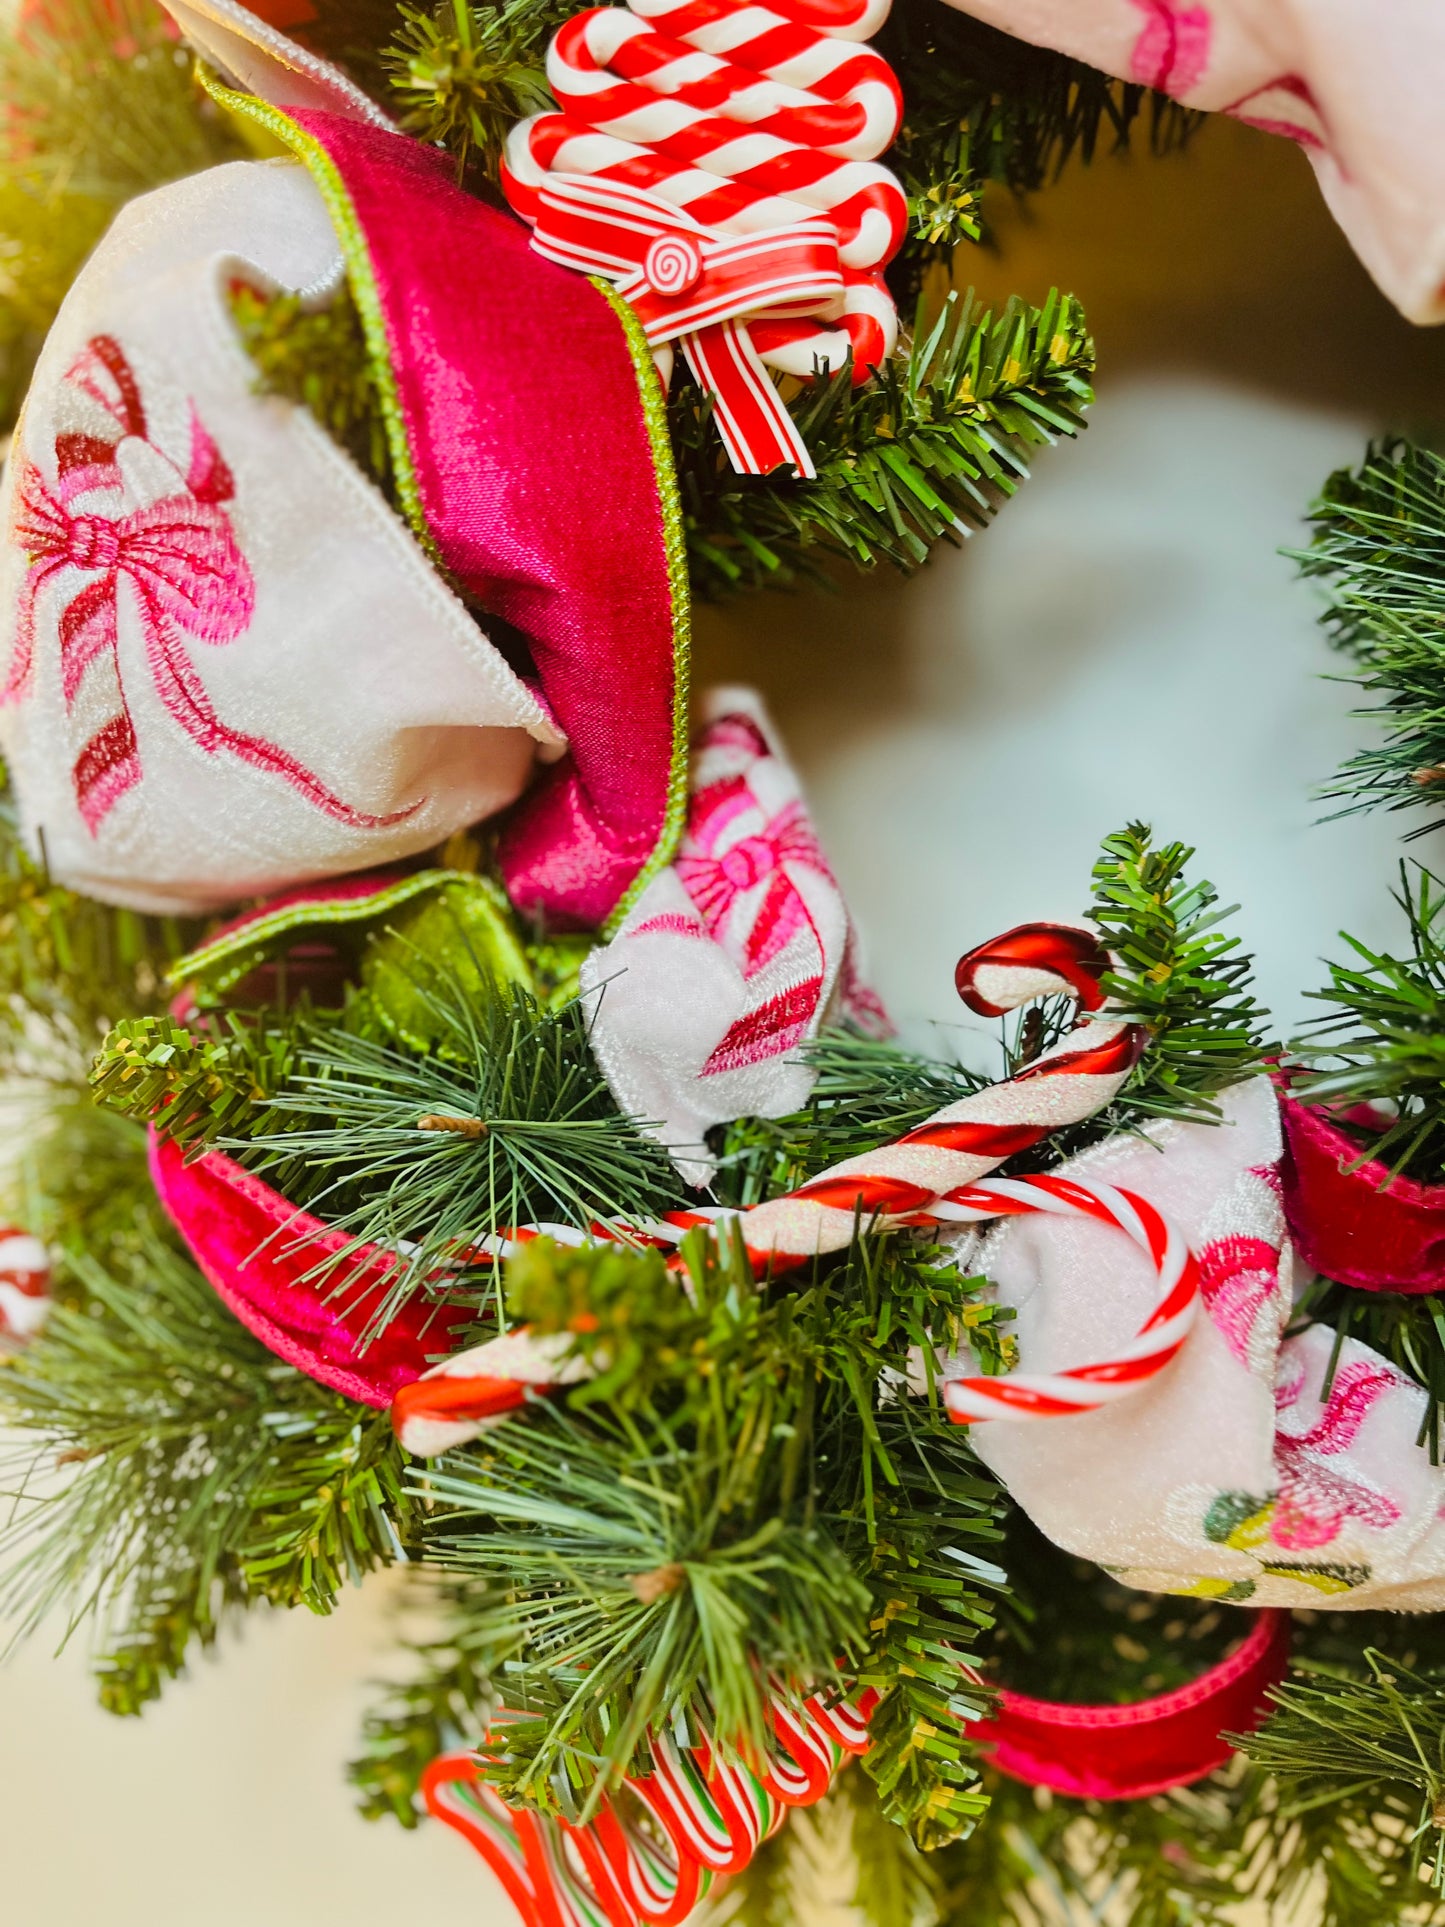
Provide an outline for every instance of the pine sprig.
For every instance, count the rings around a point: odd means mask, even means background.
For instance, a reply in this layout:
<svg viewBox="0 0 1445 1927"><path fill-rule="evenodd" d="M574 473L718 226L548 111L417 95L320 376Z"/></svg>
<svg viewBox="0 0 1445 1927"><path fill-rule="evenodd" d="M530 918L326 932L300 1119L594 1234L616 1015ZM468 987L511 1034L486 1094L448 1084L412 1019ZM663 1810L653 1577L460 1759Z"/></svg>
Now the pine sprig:
<svg viewBox="0 0 1445 1927"><path fill-rule="evenodd" d="M855 388L849 368L804 387L788 404L818 469L816 480L739 477L722 452L707 400L693 384L679 379L669 402L669 415L686 523L691 575L698 595L716 598L740 589L825 580L824 563L841 560L866 568L884 559L906 574L920 566L941 539L956 543L971 524L981 527L1028 476L1027 452L1079 432L1092 394L1093 346L1077 301L1054 291L1041 309L1012 299L996 314L978 307L973 296L950 295L933 323L920 322L911 340L866 384Z"/></svg>
<svg viewBox="0 0 1445 1927"><path fill-rule="evenodd" d="M559 1221L585 1227L598 1218L634 1221L680 1202L682 1186L666 1150L620 1113L591 1051L586 1014L577 1002L548 1010L522 987L490 985L491 995L475 996L460 976L415 954L417 1007L439 1045L425 1057L344 1027L315 1028L298 1054L296 1069L270 1104L280 1128L269 1128L259 1107L262 1135L228 1140L226 1146L290 1198L363 1241L407 1251L374 1317L377 1330L411 1294L445 1271L482 1238L520 1224Z"/></svg>
<svg viewBox="0 0 1445 1927"><path fill-rule="evenodd" d="M432 11L403 6L401 25L383 57L392 94L402 110L401 125L429 145L443 146L457 158L460 179L470 175L495 180L507 134L517 121L555 106L545 75L546 48L551 35L573 9L563 0L510 0L498 7L473 6L466 0L445 0Z"/></svg>
<svg viewBox="0 0 1445 1927"><path fill-rule="evenodd" d="M1373 1648L1364 1650L1367 1677L1317 1675L1295 1678L1271 1694L1278 1709L1260 1731L1240 1741L1250 1758L1273 1775L1279 1786L1282 1811L1301 1812L1368 1793L1380 1821L1397 1820L1412 1874L1423 1871L1437 1894L1445 1894L1445 1679L1400 1667Z"/></svg>
<svg viewBox="0 0 1445 1927"><path fill-rule="evenodd" d="M202 1146L243 1125L251 1136L275 1115L268 1110L257 1120L254 1111L277 1093L292 1067L297 1047L297 1017L285 1025L249 1023L233 1013L209 1021L206 1029L190 1030L166 1015L124 1020L108 1034L91 1070L90 1083L95 1102L119 1114L154 1125L158 1132L183 1147Z"/></svg>
<svg viewBox="0 0 1445 1927"><path fill-rule="evenodd" d="M241 142L194 85L191 56L168 34L164 17L148 0L66 0L65 6L8 14L0 36L0 422L10 423L48 326L74 275L120 206L142 192L242 154Z"/></svg>
<svg viewBox="0 0 1445 1927"><path fill-rule="evenodd" d="M1396 437L1372 444L1358 470L1336 471L1309 512L1314 531L1311 547L1294 555L1304 575L1325 585L1327 600L1320 619L1334 643L1358 665L1350 678L1372 702L1359 713L1383 732L1383 740L1352 757L1322 793L1341 802L1341 816L1379 808L1433 812L1412 834L1422 834L1438 820L1445 781L1445 704L1440 696L1445 659L1445 460L1430 450Z"/></svg>
<svg viewBox="0 0 1445 1927"><path fill-rule="evenodd" d="M509 1268L509 1310L541 1333L569 1332L602 1375L415 1477L430 1507L429 1557L466 1579L480 1600L468 1650L520 1719L506 1726L506 1755L490 1773L507 1797L583 1814L618 1776L650 1767L650 1732L710 1733L726 1751L754 1756L768 1745L767 1705L860 1680L885 1695L871 1758L892 1817L929 1841L953 1836L980 1808L963 1719L985 1702L966 1682L1004 1576L986 1555L997 1539L997 1492L933 1393L899 1396L910 1356L958 1343L962 1313L977 1284L896 1240L867 1239L805 1288L780 1294L755 1281L744 1253L693 1237L688 1246L689 1289L650 1252L562 1251L538 1241Z"/></svg>
<svg viewBox="0 0 1445 1927"><path fill-rule="evenodd" d="M1266 1060L1265 1013L1250 991L1251 958L1220 927L1233 911L1218 907L1218 894L1208 881L1189 882L1184 874L1194 850L1177 842L1155 847L1148 827L1136 823L1107 838L1094 872L1095 897L1088 914L1117 963L1103 981L1113 1009L1144 1024L1150 1034L1146 1052L1129 1083L1104 1117L1112 1128L1158 1116L1208 1121L1218 1119L1217 1093L1264 1068Z"/></svg>
<svg viewBox="0 0 1445 1927"><path fill-rule="evenodd" d="M1380 1106L1373 1125L1366 1116L1339 1120L1358 1137L1362 1153L1423 1182L1445 1179L1445 887L1426 868L1402 864L1395 899L1406 916L1409 941L1408 954L1378 951L1345 934L1354 963L1329 963L1330 987L1307 995L1330 1008L1292 1046L1309 1072L1294 1087L1299 1098L1340 1108Z"/></svg>
<svg viewBox="0 0 1445 1927"><path fill-rule="evenodd" d="M0 1541L6 1571L0 1606L22 1635L53 1611L68 1613L70 1627L93 1620L103 1703L114 1712L136 1712L180 1669L193 1645L209 1646L233 1612L260 1599L329 1612L343 1585L400 1556L414 1507L401 1488L401 1459L386 1416L362 1409L280 1362L238 1324L192 1264L153 1240L134 1264L112 1274L80 1254L69 1261L84 1300L56 1308L42 1336L0 1373L0 1420L17 1435L4 1460L17 1508Z"/></svg>

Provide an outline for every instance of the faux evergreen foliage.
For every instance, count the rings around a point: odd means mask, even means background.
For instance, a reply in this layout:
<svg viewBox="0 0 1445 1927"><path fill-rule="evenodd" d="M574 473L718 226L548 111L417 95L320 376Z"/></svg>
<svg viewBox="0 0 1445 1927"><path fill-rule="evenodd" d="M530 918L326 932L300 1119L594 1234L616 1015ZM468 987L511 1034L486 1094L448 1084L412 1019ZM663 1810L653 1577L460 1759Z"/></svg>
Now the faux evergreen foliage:
<svg viewBox="0 0 1445 1927"><path fill-rule="evenodd" d="M1436 823L1445 781L1445 704L1441 695L1445 653L1445 460L1428 448L1395 437L1371 445L1359 469L1336 471L1309 512L1315 533L1310 547L1296 555L1304 575L1322 584L1327 599L1320 619L1334 642L1354 663L1349 677L1372 702L1361 714L1382 738L1353 756L1323 792L1341 803L1340 815L1379 807L1432 813L1410 833L1419 834Z"/></svg>

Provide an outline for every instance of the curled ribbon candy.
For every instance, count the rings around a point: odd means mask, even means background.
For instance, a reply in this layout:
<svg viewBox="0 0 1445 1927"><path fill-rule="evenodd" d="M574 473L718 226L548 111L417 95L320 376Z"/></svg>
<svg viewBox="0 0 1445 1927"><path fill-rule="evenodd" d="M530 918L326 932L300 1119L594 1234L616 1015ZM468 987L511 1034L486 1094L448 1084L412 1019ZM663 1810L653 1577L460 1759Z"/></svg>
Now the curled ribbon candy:
<svg viewBox="0 0 1445 1927"><path fill-rule="evenodd" d="M844 290L837 231L822 217L739 237L712 233L686 213L642 189L594 177L561 174L548 176L539 192L533 244L540 253L566 267L608 278L633 308L654 348L677 340L696 378L715 398L715 419L731 461L740 472L761 474L789 464L810 478L816 472L804 444L766 370L746 326L749 316L800 317L840 308Z"/></svg>

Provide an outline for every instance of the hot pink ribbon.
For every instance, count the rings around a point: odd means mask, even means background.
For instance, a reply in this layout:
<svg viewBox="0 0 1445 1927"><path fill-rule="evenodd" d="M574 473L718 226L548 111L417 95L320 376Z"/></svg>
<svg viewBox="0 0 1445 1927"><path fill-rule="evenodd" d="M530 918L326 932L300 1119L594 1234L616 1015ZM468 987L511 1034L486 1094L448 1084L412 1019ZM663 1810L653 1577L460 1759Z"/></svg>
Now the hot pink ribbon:
<svg viewBox="0 0 1445 1927"><path fill-rule="evenodd" d="M823 217L743 236L720 235L648 191L602 178L555 173L541 187L532 246L562 266L607 278L631 305L654 347L677 339L698 382L714 396L716 422L733 466L741 473L764 474L787 464L811 478L817 470L754 345L745 322L751 316L807 317L841 300L844 288L836 228Z"/></svg>

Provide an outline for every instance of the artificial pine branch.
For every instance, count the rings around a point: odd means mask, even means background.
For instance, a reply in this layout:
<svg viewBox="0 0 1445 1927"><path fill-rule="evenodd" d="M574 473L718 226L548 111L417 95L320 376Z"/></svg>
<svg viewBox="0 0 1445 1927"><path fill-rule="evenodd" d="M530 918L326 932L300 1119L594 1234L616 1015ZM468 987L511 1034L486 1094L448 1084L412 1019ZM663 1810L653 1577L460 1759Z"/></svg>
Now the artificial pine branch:
<svg viewBox="0 0 1445 1927"><path fill-rule="evenodd" d="M1250 1758L1273 1775L1279 1787L1281 1812L1302 1813L1368 1792L1375 1823L1397 1820L1412 1874L1424 1873L1437 1894L1445 1894L1445 1678L1404 1669L1373 1648L1363 1653L1367 1677L1297 1676L1271 1694L1278 1709L1259 1731L1239 1741Z"/></svg>
<svg viewBox="0 0 1445 1927"><path fill-rule="evenodd" d="M1106 839L1094 872L1095 899L1088 913L1117 964L1103 979L1112 1009L1143 1024L1150 1035L1146 1052L1129 1083L1101 1120L1113 1128L1163 1116L1211 1122L1219 1116L1216 1095L1231 1085L1262 1070L1266 1064L1265 1013L1250 991L1251 958L1219 927L1234 911L1220 908L1213 884L1186 880L1184 872L1195 851L1179 842L1155 847L1149 827L1133 824Z"/></svg>
<svg viewBox="0 0 1445 1927"><path fill-rule="evenodd" d="M11 422L35 355L71 279L119 207L137 194L243 153L235 133L194 86L191 56L172 39L162 13L147 0L65 0L65 4L9 12L0 35L0 422Z"/></svg>
<svg viewBox="0 0 1445 1927"><path fill-rule="evenodd" d="M1311 547L1294 555L1304 575L1324 584L1327 600L1320 619L1333 641L1356 665L1350 678L1373 702L1358 713L1382 730L1384 740L1352 757L1322 793L1341 802L1342 816L1375 808L1428 810L1431 817L1410 833L1421 834L1438 822L1445 777L1445 708L1440 695L1445 665L1445 461L1436 453L1399 437L1371 444L1359 469L1336 471L1309 512L1314 531Z"/></svg>
<svg viewBox="0 0 1445 1927"><path fill-rule="evenodd" d="M971 524L981 526L1028 475L1026 452L1079 432L1092 394L1093 346L1078 302L1054 291L1040 309L1012 299L998 313L978 308L973 295L951 294L931 324L920 313L913 337L867 383L855 387L849 367L804 386L788 404L818 470L816 479L738 476L720 446L708 399L688 380L679 376L668 405L686 525L691 576L698 595L717 599L735 590L825 580L824 563L841 560L869 568L884 559L906 574L921 565L939 541L957 542Z"/></svg>
<svg viewBox="0 0 1445 1927"><path fill-rule="evenodd" d="M430 1507L429 1556L476 1588L469 1651L521 1719L506 1726L506 1755L488 1772L507 1797L582 1815L619 1776L650 1767L650 1731L709 1732L727 1752L765 1750L769 1701L862 1682L884 1694L869 1760L891 1817L928 1842L953 1836L981 1809L964 1723L985 1701L966 1681L1005 1575L985 1555L997 1540L997 1492L933 1393L898 1395L912 1354L958 1343L961 1313L978 1285L898 1240L866 1239L799 1289L779 1292L754 1279L744 1252L693 1237L686 1248L689 1288L651 1252L530 1245L508 1268L508 1310L541 1334L568 1332L601 1375L414 1476Z"/></svg>
<svg viewBox="0 0 1445 1927"><path fill-rule="evenodd" d="M0 1607L23 1635L56 1610L69 1614L69 1628L94 1621L102 1702L113 1712L137 1712L181 1666L193 1644L210 1645L230 1613L259 1599L329 1612L343 1585L400 1556L415 1510L401 1488L401 1457L386 1416L357 1406L280 1362L234 1320L193 1265L153 1239L134 1262L111 1273L77 1253L68 1262L84 1298L57 1306L43 1334L0 1373L0 1420L17 1435L4 1460L17 1506L0 1539L6 1569Z"/></svg>
<svg viewBox="0 0 1445 1927"><path fill-rule="evenodd" d="M249 1134L265 1127L273 1112L254 1113L277 1093L296 1060L298 1016L283 1026L249 1022L232 1013L210 1021L206 1029L190 1030L166 1015L124 1020L109 1033L91 1070L90 1083L95 1102L124 1116L146 1122L182 1147L202 1148L224 1133L246 1125Z"/></svg>
<svg viewBox="0 0 1445 1927"><path fill-rule="evenodd" d="M413 951L417 1003L437 1047L423 1056L341 1026L313 1027L298 1054L295 1068L273 1100L254 1113L259 1132L227 1141L226 1146L291 1199L351 1233L354 1240L408 1250L374 1316L377 1330L412 1293L459 1261L481 1238L521 1224L558 1221L587 1227L596 1219L636 1220L681 1202L682 1184L666 1151L620 1112L591 1051L586 1014L577 1002L548 1010L523 988L488 981L485 995L452 970Z"/></svg>
<svg viewBox="0 0 1445 1927"><path fill-rule="evenodd" d="M553 32L575 11L570 0L509 0L497 7L474 6L467 0L446 0L431 11L404 5L401 25L383 57L391 92L402 110L402 126L429 145L443 146L457 157L459 177L495 180L508 132L518 120L556 107L544 75L547 45Z"/></svg>
<svg viewBox="0 0 1445 1927"><path fill-rule="evenodd" d="M1330 1008L1292 1046L1308 1072L1294 1087L1299 1098L1340 1108L1381 1105L1372 1124L1368 1114L1340 1120L1358 1136L1362 1153L1423 1182L1445 1179L1445 887L1426 868L1401 864L1399 889L1393 893L1406 918L1410 950L1404 955L1374 950L1345 934L1355 962L1330 964L1330 987L1307 995Z"/></svg>

